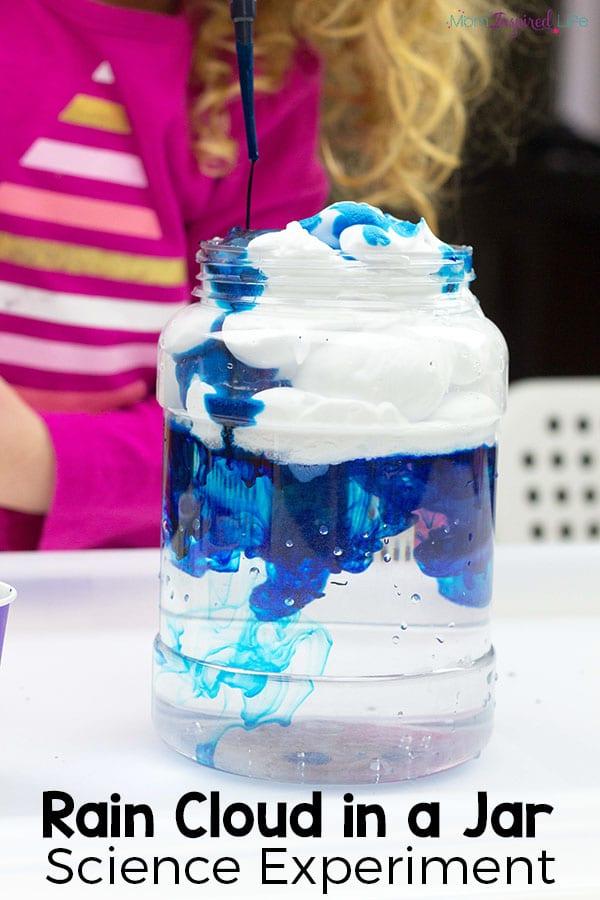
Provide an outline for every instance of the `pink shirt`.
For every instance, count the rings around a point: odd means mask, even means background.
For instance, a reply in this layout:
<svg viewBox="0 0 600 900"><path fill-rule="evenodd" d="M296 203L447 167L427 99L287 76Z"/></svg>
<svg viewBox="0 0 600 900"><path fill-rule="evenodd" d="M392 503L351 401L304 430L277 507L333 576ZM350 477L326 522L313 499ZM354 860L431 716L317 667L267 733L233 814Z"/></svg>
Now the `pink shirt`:
<svg viewBox="0 0 600 900"><path fill-rule="evenodd" d="M0 115L0 372L45 419L55 445L58 482L52 507L43 520L0 510L0 547L7 550L39 546L44 549L141 546L159 542L162 414L154 398L157 335L168 318L190 299L198 240L221 234L242 221L247 168L240 103L232 104L232 129L240 144L240 163L226 179L211 179L200 173L191 148L188 120L187 87L191 50L190 26L184 15L166 16L113 7L90 0L20 0L1 8L0 76L4 94ZM253 227L282 227L288 220L313 214L326 198L327 183L316 153L320 72L315 58L302 51L279 94L258 96L257 115L261 156L255 179Z"/></svg>

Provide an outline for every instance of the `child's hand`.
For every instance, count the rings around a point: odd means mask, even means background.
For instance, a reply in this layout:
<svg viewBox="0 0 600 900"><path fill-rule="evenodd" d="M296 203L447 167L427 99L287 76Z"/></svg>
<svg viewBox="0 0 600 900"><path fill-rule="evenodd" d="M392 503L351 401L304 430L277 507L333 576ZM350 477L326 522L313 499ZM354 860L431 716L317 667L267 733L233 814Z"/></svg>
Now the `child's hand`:
<svg viewBox="0 0 600 900"><path fill-rule="evenodd" d="M55 458L51 439L43 419L22 400L18 394L4 379L0 378L0 507L17 510L25 513L42 514L48 511L53 496L55 476Z"/></svg>

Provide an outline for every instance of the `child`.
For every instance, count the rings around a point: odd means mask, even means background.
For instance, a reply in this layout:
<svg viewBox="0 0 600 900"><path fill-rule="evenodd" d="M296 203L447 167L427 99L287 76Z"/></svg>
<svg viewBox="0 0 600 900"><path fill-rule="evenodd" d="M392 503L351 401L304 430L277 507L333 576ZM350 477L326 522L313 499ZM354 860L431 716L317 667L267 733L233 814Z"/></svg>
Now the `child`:
<svg viewBox="0 0 600 900"><path fill-rule="evenodd" d="M154 545L159 540L162 414L154 398L157 335L168 318L189 300L198 242L242 223L246 174L241 108L237 95L229 4L224 0L201 0L181 8L169 0L24 0L3 6L0 76L5 87L0 161L0 549L63 549ZM466 118L466 100L484 87L491 77L485 30L450 28L451 2L398 0L259 0L257 26L257 117L261 155L254 186L253 227L280 227L290 220L308 216L323 205L329 189L327 174L339 194L389 206L404 206L433 217L432 196L459 163Z"/></svg>

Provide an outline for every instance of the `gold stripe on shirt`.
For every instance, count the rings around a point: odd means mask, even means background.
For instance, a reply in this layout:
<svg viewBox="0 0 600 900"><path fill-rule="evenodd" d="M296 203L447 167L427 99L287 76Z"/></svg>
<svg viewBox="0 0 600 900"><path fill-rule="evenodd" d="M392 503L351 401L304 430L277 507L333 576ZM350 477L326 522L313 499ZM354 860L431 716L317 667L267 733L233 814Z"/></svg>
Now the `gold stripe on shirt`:
<svg viewBox="0 0 600 900"><path fill-rule="evenodd" d="M83 94L76 94L66 107L62 111L59 116L59 120L71 124L88 127L119 134L131 134L131 128L125 108L122 104L94 96Z"/></svg>
<svg viewBox="0 0 600 900"><path fill-rule="evenodd" d="M0 232L0 261L32 269L63 273L68 275L85 276L110 280L168 287L184 285L187 279L186 263L183 258L161 257L115 251L99 248Z"/></svg>

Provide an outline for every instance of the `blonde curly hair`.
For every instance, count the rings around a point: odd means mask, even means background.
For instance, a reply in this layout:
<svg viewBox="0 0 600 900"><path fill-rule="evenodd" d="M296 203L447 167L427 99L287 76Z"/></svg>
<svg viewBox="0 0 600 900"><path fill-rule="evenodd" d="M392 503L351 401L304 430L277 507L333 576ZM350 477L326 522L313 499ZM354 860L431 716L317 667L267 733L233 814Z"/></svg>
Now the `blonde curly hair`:
<svg viewBox="0 0 600 900"><path fill-rule="evenodd" d="M396 209L411 208L435 223L434 197L460 164L470 107L492 82L493 70L490 36L496 41L499 36L485 27L461 27L451 23L450 15L459 16L453 0L259 0L256 27L256 91L277 92L299 44L312 46L322 59L325 73L320 151L329 174L334 194ZM199 29L195 57L195 74L202 88L193 111L197 154L201 170L211 175L225 174L235 163L239 149L229 133L228 102L239 92L232 74L235 53L227 0L200 0L202 23ZM483 16L488 10L487 0L463 0L461 9L469 16Z"/></svg>

